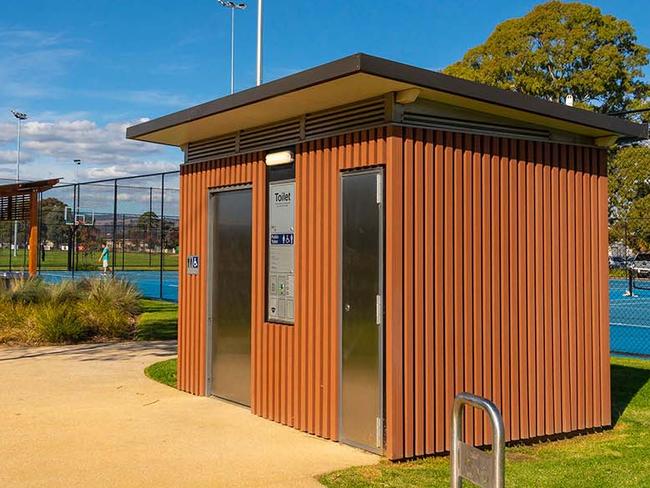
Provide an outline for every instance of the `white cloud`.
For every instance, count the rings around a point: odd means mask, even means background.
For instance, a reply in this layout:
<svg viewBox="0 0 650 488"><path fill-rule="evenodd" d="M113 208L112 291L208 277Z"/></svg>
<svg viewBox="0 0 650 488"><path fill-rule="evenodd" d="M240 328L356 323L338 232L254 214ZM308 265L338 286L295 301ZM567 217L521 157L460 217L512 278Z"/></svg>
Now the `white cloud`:
<svg viewBox="0 0 650 488"><path fill-rule="evenodd" d="M71 161L75 159L80 159L89 164L111 164L132 162L139 157L147 156L159 153L161 147L137 141L130 141L125 138L126 128L132 123L128 122L115 122L100 126L89 120L62 120L55 122L45 122L29 121L23 124L22 133L22 149L26 155L35 156L48 156L61 161ZM15 125L6 123L0 125L0 141L9 141L15 137Z"/></svg>
<svg viewBox="0 0 650 488"><path fill-rule="evenodd" d="M91 168L80 173L81 176L85 176L88 180L104 179L128 176L150 174L162 172L178 170L180 163L167 161L144 161L140 162L119 165L114 165L103 167L99 167Z"/></svg>
<svg viewBox="0 0 650 488"><path fill-rule="evenodd" d="M80 179L84 180L108 178L175 170L182 159L181 151L162 146L143 142L127 140L125 136L126 128L131 125L146 120L112 122L101 126L89 119L71 120L64 119L52 122L27 121L23 126L22 134L21 157L24 166L20 169L24 175L47 176L42 172L47 169L48 175L63 176L71 182L74 171L73 159L81 159L82 163L79 172ZM0 123L0 148L0 165L15 162L15 151L11 146L15 143L16 131L15 123ZM1 172L9 173L9 167Z"/></svg>
<svg viewBox="0 0 650 488"><path fill-rule="evenodd" d="M62 177L68 182L74 181L75 170L74 159L82 159L79 175L81 180L109 178L177 169L182 157L180 150L158 145L127 140L125 134L127 127L147 119L128 120L134 112L133 107L150 106L173 108L189 105L191 100L156 88L141 90L114 90L110 87L71 89L63 84L75 63L88 54L85 49L87 41L66 34L4 27L0 29L0 178L13 178L15 174L16 142L16 120L8 113L10 108L25 109L31 117L22 125L21 164L21 177L32 179ZM60 113L49 111L47 101L54 98L66 100L83 98L86 103L79 112ZM113 102L114 107L128 107L128 111L110 115L104 111L93 115L86 110L94 99ZM39 99L38 105L45 111L31 110L33 99Z"/></svg>
<svg viewBox="0 0 650 488"><path fill-rule="evenodd" d="M14 164L15 166L16 160L16 151L6 150L0 150L0 165L4 166L5 165Z"/></svg>

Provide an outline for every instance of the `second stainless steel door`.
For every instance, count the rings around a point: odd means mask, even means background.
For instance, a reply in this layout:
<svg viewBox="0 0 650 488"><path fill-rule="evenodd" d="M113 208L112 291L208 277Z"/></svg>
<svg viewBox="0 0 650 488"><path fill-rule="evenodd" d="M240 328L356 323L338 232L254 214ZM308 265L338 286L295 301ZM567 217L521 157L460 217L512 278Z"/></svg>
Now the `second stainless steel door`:
<svg viewBox="0 0 650 488"><path fill-rule="evenodd" d="M252 190L247 188L213 193L211 197L212 233L211 253L212 265L212 303L211 368L210 375L211 393L219 397L245 405L250 405L251 319L251 264Z"/></svg>
<svg viewBox="0 0 650 488"><path fill-rule="evenodd" d="M383 222L381 172L377 171L345 173L342 178L342 301L341 346L341 438L344 442L380 453L383 446L383 383L382 334L383 314L382 300L383 238Z"/></svg>

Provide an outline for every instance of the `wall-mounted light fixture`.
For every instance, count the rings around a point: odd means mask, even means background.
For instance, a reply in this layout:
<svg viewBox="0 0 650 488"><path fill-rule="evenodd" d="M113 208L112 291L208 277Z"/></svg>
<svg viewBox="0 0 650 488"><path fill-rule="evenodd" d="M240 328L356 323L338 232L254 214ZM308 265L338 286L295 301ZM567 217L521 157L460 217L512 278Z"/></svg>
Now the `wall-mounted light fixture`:
<svg viewBox="0 0 650 488"><path fill-rule="evenodd" d="M287 164L294 162L294 155L293 151L287 150L272 153L268 153L265 158L265 162L267 166L273 166Z"/></svg>

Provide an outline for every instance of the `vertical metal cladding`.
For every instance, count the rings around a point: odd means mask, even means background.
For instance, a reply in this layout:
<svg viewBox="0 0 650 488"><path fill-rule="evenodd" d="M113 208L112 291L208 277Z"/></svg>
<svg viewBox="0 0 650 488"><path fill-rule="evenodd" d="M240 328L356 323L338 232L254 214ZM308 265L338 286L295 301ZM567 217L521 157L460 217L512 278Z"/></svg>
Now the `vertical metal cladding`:
<svg viewBox="0 0 650 488"><path fill-rule="evenodd" d="M393 137L403 137L402 154L393 153L393 198L388 201L387 213L394 222L387 222L387 264L393 289L387 326L387 373L388 423L387 455L394 459L441 452L449 449L450 405L455 394L464 390L492 399L504 413L508 440L525 439L610 425L610 419L607 282L607 186L604 149L405 128L394 130ZM489 441L490 435L484 416L467 417L466 437L477 445ZM400 255L399 267L394 254Z"/></svg>
<svg viewBox="0 0 650 488"><path fill-rule="evenodd" d="M253 184L252 319L252 413L325 438L338 440L339 290L339 172L376 164L385 166L386 264L385 376L386 454L391 460L448 451L452 399L460 391L473 392L493 400L504 413L508 441L610 425L607 238L607 183L603 149L389 126L296 145L296 320L293 326L265 323L266 187L263 153L254 153L183 167L181 177L181 258L179 302L179 388L195 394L205 394L206 253L208 189L247 183ZM466 419L467 438L478 445L490 440L487 420L479 413ZM198 253L202 264L199 276L186 276L185 257Z"/></svg>
<svg viewBox="0 0 650 488"><path fill-rule="evenodd" d="M210 163L202 163L190 166L183 166L181 172L181 216L179 270L178 388L196 394L205 394L205 378L206 346L205 342L207 271L207 221L208 189L250 183L255 185L259 171L253 172L254 168L265 165L260 155L253 154L229 158ZM200 259L199 275L188 276L185 268L186 258L191 255L198 255ZM254 207L253 224L257 229L260 216L260 204ZM254 260L253 276L257 278L261 271Z"/></svg>
<svg viewBox="0 0 650 488"><path fill-rule="evenodd" d="M265 322L266 210L266 169L262 154L249 154L183 167L181 174L181 194L182 208L179 307L179 349L178 380L180 389L195 394L205 394L205 350L207 246L207 203L208 189L249 183L253 185L252 308L252 368L251 409L253 413L325 438L338 439L338 374L339 270L338 266L339 186L340 171L380 164L386 161L385 129L374 129L297 145L296 150L296 271L295 325L290 326ZM199 276L187 276L184 266L187 256L197 254L202 259Z"/></svg>

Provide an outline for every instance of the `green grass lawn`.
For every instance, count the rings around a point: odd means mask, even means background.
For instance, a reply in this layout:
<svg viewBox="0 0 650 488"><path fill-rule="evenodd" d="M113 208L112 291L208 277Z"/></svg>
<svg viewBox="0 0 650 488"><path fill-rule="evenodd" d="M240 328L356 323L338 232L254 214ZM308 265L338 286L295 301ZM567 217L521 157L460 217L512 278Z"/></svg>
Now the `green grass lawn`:
<svg viewBox="0 0 650 488"><path fill-rule="evenodd" d="M130 269L144 270L153 269L159 269L160 265L160 253L155 253L151 254L144 252L127 252L123 254L119 250L115 256L115 270ZM45 261L41 260L41 270L67 270L68 255L67 251L55 250L45 251ZM0 270L9 269L10 257L11 261L12 269L19 269L27 265L26 249L19 249L17 257L10 256L11 252L7 247L0 250ZM99 252L89 252L87 253L79 253L78 258L78 265L81 267L91 267L99 269L101 265L98 261L100 254ZM163 269L174 271L178 269L178 254L163 254ZM113 258L111 254L111 265Z"/></svg>
<svg viewBox="0 0 650 488"><path fill-rule="evenodd" d="M177 327L178 305L172 302L144 299L140 301L143 313L138 317L136 337L139 340L173 340L177 338Z"/></svg>
<svg viewBox="0 0 650 488"><path fill-rule="evenodd" d="M173 358L163 361L157 362L145 368L145 374L151 379L175 388L177 384L177 358Z"/></svg>
<svg viewBox="0 0 650 488"><path fill-rule="evenodd" d="M612 382L612 408L616 426L611 430L560 441L548 442L535 445L508 448L506 458L506 485L512 487L650 487L650 361L637 359L613 358L611 362ZM449 487L449 461L447 457L433 457L411 462L395 463L384 461L375 466L353 468L324 475L319 480L328 487Z"/></svg>

